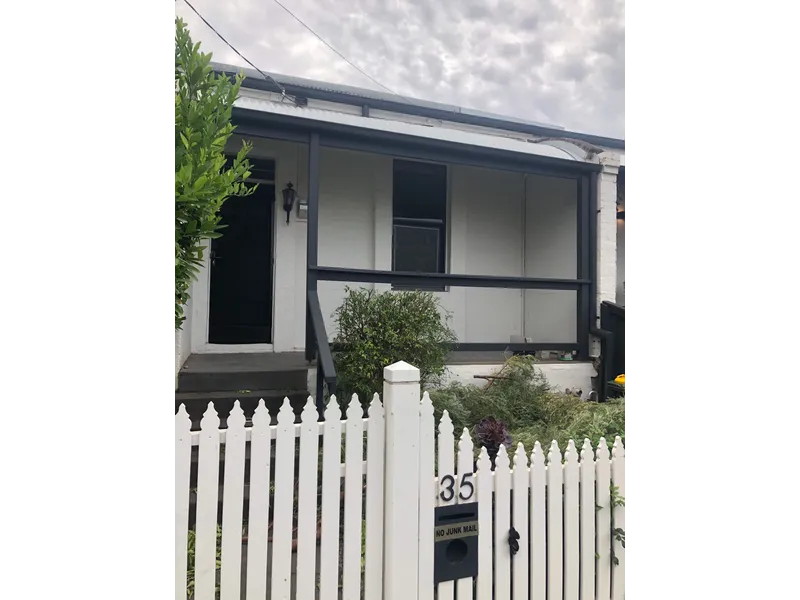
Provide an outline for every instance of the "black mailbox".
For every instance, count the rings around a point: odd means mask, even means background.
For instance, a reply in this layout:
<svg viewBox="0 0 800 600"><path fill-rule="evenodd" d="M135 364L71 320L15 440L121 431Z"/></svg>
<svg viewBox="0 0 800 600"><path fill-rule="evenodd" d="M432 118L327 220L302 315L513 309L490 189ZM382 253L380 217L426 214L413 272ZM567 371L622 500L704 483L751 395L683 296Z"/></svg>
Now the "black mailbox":
<svg viewBox="0 0 800 600"><path fill-rule="evenodd" d="M435 508L434 534L434 583L478 576L478 502L471 503L443 506Z"/></svg>

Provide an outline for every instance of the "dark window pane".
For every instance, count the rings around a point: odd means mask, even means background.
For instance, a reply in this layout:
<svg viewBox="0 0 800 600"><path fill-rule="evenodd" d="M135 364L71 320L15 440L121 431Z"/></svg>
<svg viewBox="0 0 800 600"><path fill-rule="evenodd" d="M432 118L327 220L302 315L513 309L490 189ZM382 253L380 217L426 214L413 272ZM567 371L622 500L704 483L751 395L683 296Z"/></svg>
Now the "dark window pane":
<svg viewBox="0 0 800 600"><path fill-rule="evenodd" d="M407 226L409 225L394 225L393 270L398 271L430 273L441 272L440 241L441 233L438 228Z"/></svg>

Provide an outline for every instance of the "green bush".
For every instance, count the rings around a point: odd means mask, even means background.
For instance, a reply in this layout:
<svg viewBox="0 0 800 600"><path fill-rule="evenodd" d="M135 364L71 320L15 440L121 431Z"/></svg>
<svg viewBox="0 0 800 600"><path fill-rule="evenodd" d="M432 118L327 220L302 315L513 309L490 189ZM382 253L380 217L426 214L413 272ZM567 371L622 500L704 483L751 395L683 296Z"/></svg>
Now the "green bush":
<svg viewBox="0 0 800 600"><path fill-rule="evenodd" d="M447 346L456 342L455 333L448 327L449 316L442 311L437 299L430 293L417 291L387 292L382 293L372 290L347 288L344 303L333 313L338 329L333 343L338 347L334 359L337 372L338 388L342 397L356 392L363 403L369 402L375 392L382 392L383 368L402 359L420 369L420 375L423 388L437 384L446 371L445 359L449 351Z"/></svg>
<svg viewBox="0 0 800 600"><path fill-rule="evenodd" d="M455 383L443 389L430 391L437 423L446 408L453 423L456 439L466 427L474 437L474 427L483 419L490 416L507 423L514 447L521 441L529 453L534 443L538 439L546 453L551 440L556 440L563 452L570 438L580 445L588 437L595 447L601 437L605 437L610 444L617 434L624 439L624 398L601 404L582 400L576 397L558 392L551 387L531 357L513 357L498 378L485 388Z"/></svg>
<svg viewBox="0 0 800 600"><path fill-rule="evenodd" d="M246 157L252 146L244 142L229 166L225 148L235 129L231 122L233 105L244 77L240 73L232 83L225 75L215 75L211 62L211 54L200 53L200 43L193 43L185 23L177 17L175 38L175 325L178 330L184 321L184 307L189 298L189 288L203 264L204 242L221 236L220 208L229 196L247 196L255 190L255 186L249 186L244 182L250 174L250 166Z"/></svg>

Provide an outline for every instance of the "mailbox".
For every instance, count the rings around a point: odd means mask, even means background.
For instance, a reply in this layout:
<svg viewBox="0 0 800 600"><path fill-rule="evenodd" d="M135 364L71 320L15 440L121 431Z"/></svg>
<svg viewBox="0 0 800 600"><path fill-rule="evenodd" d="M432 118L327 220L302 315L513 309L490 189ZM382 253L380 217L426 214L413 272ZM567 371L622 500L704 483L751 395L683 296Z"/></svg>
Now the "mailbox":
<svg viewBox="0 0 800 600"><path fill-rule="evenodd" d="M478 502L471 503L442 506L435 508L434 522L434 583L478 576Z"/></svg>

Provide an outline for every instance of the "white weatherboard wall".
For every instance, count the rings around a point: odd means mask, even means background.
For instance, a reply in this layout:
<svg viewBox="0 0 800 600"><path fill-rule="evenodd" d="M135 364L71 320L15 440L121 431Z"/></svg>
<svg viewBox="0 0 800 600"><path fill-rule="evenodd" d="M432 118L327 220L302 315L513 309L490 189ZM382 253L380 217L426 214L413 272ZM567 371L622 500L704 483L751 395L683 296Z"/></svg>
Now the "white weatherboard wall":
<svg viewBox="0 0 800 600"><path fill-rule="evenodd" d="M450 273L544 277L574 277L576 265L576 188L566 180L453 165L448 167L448 238L447 257ZM391 270L392 210L392 157L322 147L320 155L319 265ZM471 288L451 288L438 295L444 309L453 315L450 324L461 342L509 342L512 335L526 335L536 342L575 340L575 293ZM282 207L281 190L291 180L302 200L308 198L307 149L306 145L254 138L251 157L272 159L276 162L274 238L273 351L280 352L304 349L305 337L306 220L298 220L295 210L288 225ZM207 343L209 281L207 264L192 289L191 334L187 344L194 353L220 351ZM332 314L342 301L346 283L319 282L320 303L329 336L333 337L335 325ZM238 149L242 138L233 138L229 148ZM376 284L375 289L388 290L390 285Z"/></svg>
<svg viewBox="0 0 800 600"><path fill-rule="evenodd" d="M526 277L575 279L577 275L577 181L567 179L537 176L527 176L525 217L527 230L524 272ZM577 342L577 295L576 291L552 290L526 290L525 295L525 336L536 342Z"/></svg>

